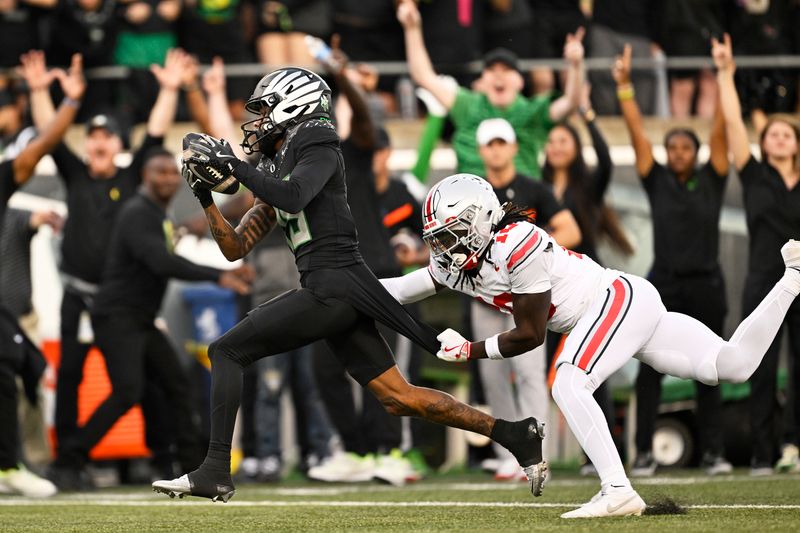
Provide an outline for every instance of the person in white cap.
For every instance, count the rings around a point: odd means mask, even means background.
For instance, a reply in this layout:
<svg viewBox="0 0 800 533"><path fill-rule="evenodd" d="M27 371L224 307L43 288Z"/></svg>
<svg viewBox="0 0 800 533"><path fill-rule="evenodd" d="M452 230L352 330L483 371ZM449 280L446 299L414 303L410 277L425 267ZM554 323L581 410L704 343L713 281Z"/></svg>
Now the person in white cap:
<svg viewBox="0 0 800 533"><path fill-rule="evenodd" d="M514 162L518 147L516 135L510 123L501 117L482 121L477 129L476 136L480 156L485 167L485 176L501 203L512 202L535 209L537 221L560 245L571 248L581 242L581 232L571 212L562 206L555 197L550 186L519 173ZM495 416L510 419L521 419L527 413L544 422L548 419L549 404L546 377L547 366L544 345L519 356L502 361L482 360L478 362L480 375L487 402ZM476 300L471 303L471 322L475 338L486 338L514 327L512 317L481 301ZM494 446L495 453L500 462L495 474L495 480L525 479L522 470L512 455L500 446ZM513 381L515 388L508 387Z"/></svg>

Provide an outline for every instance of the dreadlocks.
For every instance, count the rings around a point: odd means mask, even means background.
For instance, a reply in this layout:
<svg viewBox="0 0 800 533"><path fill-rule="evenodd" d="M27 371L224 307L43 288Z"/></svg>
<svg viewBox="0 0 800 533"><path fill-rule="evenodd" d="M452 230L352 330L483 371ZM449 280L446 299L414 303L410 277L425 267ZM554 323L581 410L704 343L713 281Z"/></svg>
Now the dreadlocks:
<svg viewBox="0 0 800 533"><path fill-rule="evenodd" d="M499 230L513 223L522 221L534 224L536 223L536 210L525 206L518 206L510 202L506 202L502 207L504 215L493 230L495 231Z"/></svg>

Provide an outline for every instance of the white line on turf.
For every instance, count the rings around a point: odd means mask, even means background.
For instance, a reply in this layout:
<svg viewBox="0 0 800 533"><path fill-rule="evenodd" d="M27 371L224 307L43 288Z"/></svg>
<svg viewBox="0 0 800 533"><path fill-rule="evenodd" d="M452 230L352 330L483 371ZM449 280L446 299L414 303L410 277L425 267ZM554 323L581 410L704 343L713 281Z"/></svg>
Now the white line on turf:
<svg viewBox="0 0 800 533"><path fill-rule="evenodd" d="M390 507L405 508L428 507L531 508L568 508L580 505L580 503L539 503L517 502L460 502L438 501L404 502L376 501L232 501L225 504L216 504L223 507L294 507L303 506L326 507ZM121 506L128 507L149 506L206 506L213 504L207 500L176 501L162 500L135 501L115 499L89 499L79 500L11 498L0 500L0 507L9 506ZM800 510L800 504L700 504L682 506L689 509L740 509L763 510Z"/></svg>

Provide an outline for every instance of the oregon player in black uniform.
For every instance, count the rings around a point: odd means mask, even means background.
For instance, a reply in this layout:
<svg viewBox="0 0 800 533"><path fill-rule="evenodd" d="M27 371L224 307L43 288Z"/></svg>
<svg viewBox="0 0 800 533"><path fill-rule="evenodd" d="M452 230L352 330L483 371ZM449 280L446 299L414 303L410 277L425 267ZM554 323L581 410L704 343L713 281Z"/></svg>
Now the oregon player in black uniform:
<svg viewBox="0 0 800 533"><path fill-rule="evenodd" d="M415 416L489 436L509 449L523 466L534 466L530 482L533 495L540 495L545 473L541 455L542 427L534 418L513 422L498 420L459 402L443 392L410 385L397 370L391 350L374 326L377 320L434 353L440 349L434 329L413 319L385 289L365 265L359 253L355 227L346 199L345 172L337 134L330 120L331 94L327 84L313 72L292 67L278 70L260 80L246 108L259 117L243 125L245 152L261 152L258 168L236 158L227 142L194 133L184 139L184 175L204 208L215 240L229 261L243 257L277 223L282 226L301 275L301 289L286 293L252 310L247 317L208 348L212 363L211 436L207 457L199 469L181 478L153 482L154 490L174 496L192 495L227 501L235 492L230 475L230 446L241 393L242 368L261 357L285 352L324 338L352 376L375 395L392 415ZM216 209L208 189L226 188L231 175L255 194L255 204L234 229Z"/></svg>

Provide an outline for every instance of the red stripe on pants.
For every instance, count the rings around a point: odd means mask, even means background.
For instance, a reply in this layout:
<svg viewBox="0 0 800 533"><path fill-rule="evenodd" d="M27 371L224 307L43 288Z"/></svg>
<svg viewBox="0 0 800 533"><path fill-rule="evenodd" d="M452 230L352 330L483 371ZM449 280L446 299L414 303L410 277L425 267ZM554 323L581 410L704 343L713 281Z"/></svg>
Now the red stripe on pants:
<svg viewBox="0 0 800 533"><path fill-rule="evenodd" d="M625 285L618 279L611 284L614 291L614 295L612 303L608 312L587 347L580 359L578 365L579 368L585 371L597 350L604 340L613 324L617 318L623 306L626 295Z"/></svg>

